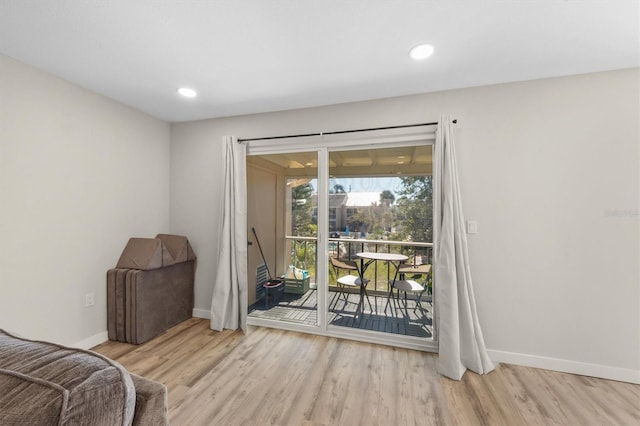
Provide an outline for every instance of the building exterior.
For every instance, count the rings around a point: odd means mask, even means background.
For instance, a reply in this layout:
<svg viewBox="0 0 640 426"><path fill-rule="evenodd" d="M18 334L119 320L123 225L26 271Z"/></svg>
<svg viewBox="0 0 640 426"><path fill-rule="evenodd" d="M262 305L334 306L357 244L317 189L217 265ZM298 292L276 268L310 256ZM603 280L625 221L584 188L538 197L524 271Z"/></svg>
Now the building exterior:
<svg viewBox="0 0 640 426"><path fill-rule="evenodd" d="M348 230L348 219L359 211L358 209L379 205L381 192L359 192L329 193L329 231L347 234L353 231L359 231L354 229ZM314 222L317 222L317 194L313 194L312 200L314 207Z"/></svg>

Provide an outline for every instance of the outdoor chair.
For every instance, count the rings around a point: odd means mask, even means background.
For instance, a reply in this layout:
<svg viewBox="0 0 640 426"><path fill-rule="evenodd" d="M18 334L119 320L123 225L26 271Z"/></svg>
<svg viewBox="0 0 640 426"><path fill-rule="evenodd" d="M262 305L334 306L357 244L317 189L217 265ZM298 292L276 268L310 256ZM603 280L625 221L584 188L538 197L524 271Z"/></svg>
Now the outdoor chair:
<svg viewBox="0 0 640 426"><path fill-rule="evenodd" d="M408 274L411 278L418 279L423 278L425 282L428 278L431 271L431 264L422 264L408 263L404 263L399 266L398 273L401 279L405 279Z"/></svg>
<svg viewBox="0 0 640 426"><path fill-rule="evenodd" d="M331 264L334 269L336 277L340 276L339 275L339 270L346 270L350 273L354 270L357 274L358 269L356 261L346 260L340 260L334 257L330 257Z"/></svg>
<svg viewBox="0 0 640 426"><path fill-rule="evenodd" d="M405 306L407 301L407 292L417 293L416 304L416 309L418 306L422 307L421 302L422 296L427 289L431 271L431 264L418 264L414 261L412 262L405 263L399 266L398 273L401 279L394 281L393 286L397 291L399 297L400 291L404 292ZM418 282L420 279L422 283Z"/></svg>
<svg viewBox="0 0 640 426"><path fill-rule="evenodd" d="M334 306L334 310L339 300L340 296L344 296L345 303L348 303L348 295L345 290L348 288L360 288L363 284L358 274L358 269L356 261L344 260L340 260L330 256L330 262L334 270L336 278L336 282L339 293ZM340 270L348 271L347 275L340 276ZM364 286L370 281L366 278L364 282ZM371 308L371 303L367 294L366 296ZM355 271L356 275L350 274Z"/></svg>

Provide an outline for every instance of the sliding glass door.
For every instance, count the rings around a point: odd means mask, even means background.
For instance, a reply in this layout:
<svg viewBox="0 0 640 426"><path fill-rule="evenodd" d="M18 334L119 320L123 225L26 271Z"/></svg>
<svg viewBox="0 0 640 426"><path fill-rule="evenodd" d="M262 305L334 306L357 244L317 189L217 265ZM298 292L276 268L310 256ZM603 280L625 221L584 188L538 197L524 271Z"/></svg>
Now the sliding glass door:
<svg viewBox="0 0 640 426"><path fill-rule="evenodd" d="M432 140L425 131L412 129L399 135L392 132L328 137L324 136L280 141L264 140L248 146L247 169L248 236L249 324L270 326L422 349L435 349L434 332L433 279L431 273L433 247L432 232ZM269 279L283 281L281 288L270 288Z"/></svg>

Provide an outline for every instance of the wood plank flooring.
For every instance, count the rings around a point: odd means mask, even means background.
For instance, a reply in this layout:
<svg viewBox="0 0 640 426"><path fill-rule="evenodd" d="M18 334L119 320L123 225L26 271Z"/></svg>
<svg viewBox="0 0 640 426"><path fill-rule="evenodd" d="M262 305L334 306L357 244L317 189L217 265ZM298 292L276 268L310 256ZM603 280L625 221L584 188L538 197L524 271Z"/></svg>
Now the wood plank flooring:
<svg viewBox="0 0 640 426"><path fill-rule="evenodd" d="M247 336L237 331L214 332L209 329L209 320L191 318L147 343L137 346L116 342L106 342L92 349L118 361L131 371L166 384L169 391L169 417L172 425L491 425L640 425L640 386L630 384L504 364L488 375L480 376L468 371L460 382L449 380L436 374L436 355L416 351L251 326Z"/></svg>

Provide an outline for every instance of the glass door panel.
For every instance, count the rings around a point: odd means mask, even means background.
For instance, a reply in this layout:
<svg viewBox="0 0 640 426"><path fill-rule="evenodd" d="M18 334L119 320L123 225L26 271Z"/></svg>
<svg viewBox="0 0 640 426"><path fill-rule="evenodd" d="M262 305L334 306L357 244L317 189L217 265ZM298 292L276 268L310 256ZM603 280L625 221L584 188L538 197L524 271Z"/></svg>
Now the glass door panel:
<svg viewBox="0 0 640 426"><path fill-rule="evenodd" d="M248 298L249 317L312 326L318 326L317 262L316 258L318 229L317 222L317 151L278 154L256 155L247 156L247 223L250 243L247 257L249 284Z"/></svg>
<svg viewBox="0 0 640 426"><path fill-rule="evenodd" d="M329 253L330 265L328 277L329 295L327 325L426 338L433 338L433 312L431 282L431 272L433 240L432 227L432 145L406 147L329 151L328 214L329 225Z"/></svg>

